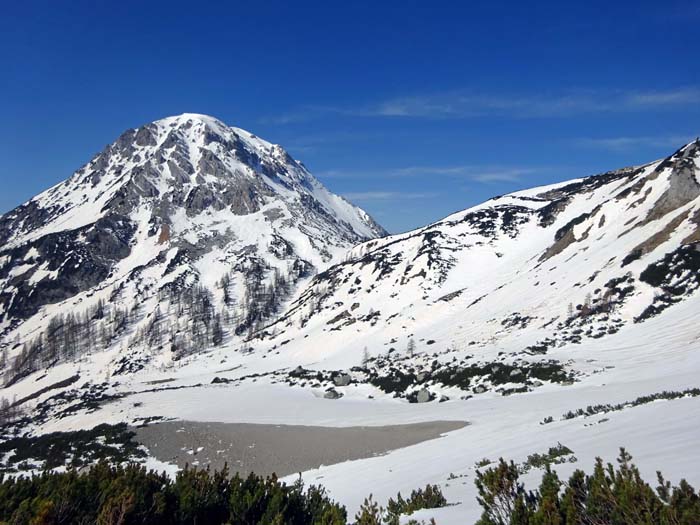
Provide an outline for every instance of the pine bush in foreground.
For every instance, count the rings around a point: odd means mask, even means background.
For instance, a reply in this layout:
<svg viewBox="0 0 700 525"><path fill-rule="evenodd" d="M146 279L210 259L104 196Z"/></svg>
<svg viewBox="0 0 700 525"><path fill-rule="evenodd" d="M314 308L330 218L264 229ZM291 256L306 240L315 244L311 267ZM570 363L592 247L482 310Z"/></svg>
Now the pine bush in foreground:
<svg viewBox="0 0 700 525"><path fill-rule="evenodd" d="M139 464L113 466L103 460L80 474L75 468L62 473L47 472L29 477L6 478L0 475L0 524L27 525L87 524L112 525L148 524L159 525L218 525L343 525L348 522L345 508L332 500L323 487L304 487L301 480L291 485L284 484L274 476L230 476L226 468L217 472L186 468L172 480L166 474L147 470ZM477 472L475 483L483 513L476 525L700 525L700 494L684 480L674 487L659 472L657 487L653 488L642 479L629 454L622 448L617 466L597 460L590 475L577 469L565 483L547 463L539 487L535 492L526 490L520 480L521 470L517 464L502 459L494 466ZM407 499L399 493L383 507L369 495L354 518L355 525L398 525L401 516L410 516L418 510L447 506L447 502L438 485L427 485L424 489L414 490ZM420 525L418 521L408 519L405 523Z"/></svg>
<svg viewBox="0 0 700 525"><path fill-rule="evenodd" d="M700 525L700 494L684 480L677 486L672 486L658 473L658 485L655 489L642 479L638 469L631 462L631 456L622 448L616 466L610 464L604 465L601 459L597 459L592 474L588 475L579 470L575 471L566 483L562 482L554 471L547 464L538 490L533 492L525 490L519 479L519 471L516 465L501 459L497 466L478 473L475 481L479 495L477 499L484 511L477 525Z"/></svg>

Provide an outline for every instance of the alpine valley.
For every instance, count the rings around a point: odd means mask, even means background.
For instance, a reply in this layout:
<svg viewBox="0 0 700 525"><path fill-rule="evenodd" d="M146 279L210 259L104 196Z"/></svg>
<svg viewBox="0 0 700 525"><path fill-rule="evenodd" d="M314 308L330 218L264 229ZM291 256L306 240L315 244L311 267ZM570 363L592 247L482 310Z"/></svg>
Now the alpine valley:
<svg viewBox="0 0 700 525"><path fill-rule="evenodd" d="M629 449L647 480L662 466L665 474L700 485L700 455L686 453L695 447L700 425L700 139L662 160L498 197L414 231L390 236L367 213L331 192L279 146L205 115L183 114L129 130L63 182L0 217L0 367L3 399L0 471L10 474L91 462L113 443L112 453L172 472L188 463L247 467L253 459L228 452L216 425L256 424L270 432L288 425L331 430L436 423L437 434L407 442L396 434L395 444L289 467L286 479L321 484L353 514L370 490L379 502L427 483L439 485L451 506L419 511L412 517L445 523L473 523L479 516L474 479L476 471L503 456L527 466L528 458L551 449L567 450L552 463L564 476L600 455L612 461L621 445ZM74 447L63 456L42 454L39 446L19 451L20 442L35 443L57 431L71 437L82 432L104 447ZM123 426L137 429L135 441L110 441ZM525 484L539 481L541 469L523 468ZM179 433L177 446L165 444ZM255 456L255 442L245 452Z"/></svg>

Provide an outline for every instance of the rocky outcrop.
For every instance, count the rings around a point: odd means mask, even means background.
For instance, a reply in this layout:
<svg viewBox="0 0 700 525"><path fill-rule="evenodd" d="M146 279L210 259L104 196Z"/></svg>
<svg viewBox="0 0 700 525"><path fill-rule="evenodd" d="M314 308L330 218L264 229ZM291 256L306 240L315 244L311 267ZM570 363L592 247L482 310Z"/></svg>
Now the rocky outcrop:
<svg viewBox="0 0 700 525"><path fill-rule="evenodd" d="M100 218L95 224L72 231L49 234L36 240L7 251L0 251L0 258L7 257L8 261L0 271L0 278L8 279L0 295L0 320L6 317L25 319L36 313L42 306L64 300L95 286L107 278L115 264L130 254L130 242L136 229L127 217L116 215ZM10 276L10 270L19 267L27 268L23 273Z"/></svg>
<svg viewBox="0 0 700 525"><path fill-rule="evenodd" d="M700 194L700 182L697 178L696 173L698 168L695 162L695 158L700 155L700 141L696 141L687 146L659 165L656 171L660 173L667 169L672 170L668 180L669 186L656 202L641 225L657 220L695 200Z"/></svg>
<svg viewBox="0 0 700 525"><path fill-rule="evenodd" d="M329 388L324 394L324 399L335 400L340 398L344 396L333 388Z"/></svg>

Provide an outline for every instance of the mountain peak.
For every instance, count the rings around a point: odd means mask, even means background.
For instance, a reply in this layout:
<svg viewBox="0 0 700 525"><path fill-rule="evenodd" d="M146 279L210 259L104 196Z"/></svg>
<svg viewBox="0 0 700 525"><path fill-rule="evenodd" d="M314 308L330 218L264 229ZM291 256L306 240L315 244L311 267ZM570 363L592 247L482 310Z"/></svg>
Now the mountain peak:
<svg viewBox="0 0 700 525"><path fill-rule="evenodd" d="M198 113L182 113L182 114L165 117L157 120L152 123L154 125L165 128L182 127L189 127L195 124L200 124L212 128L227 128L229 127L222 121L212 116Z"/></svg>
<svg viewBox="0 0 700 525"><path fill-rule="evenodd" d="M303 278L310 272L320 271L356 243L386 234L365 212L332 193L281 148L240 129L229 127L212 116L187 113L156 121L127 131L68 179L33 198L0 218L0 259L11 265L24 259L28 253L40 255L24 268L17 295L3 294L11 284L0 273L0 331L4 320L28 318L58 302L69 301L101 283L109 276L123 285L132 284L145 263L160 269L162 279L174 279L173 268L181 270L176 287L188 287L217 274L219 279L227 272L245 272L244 263L263 268L257 275L268 276L274 267L284 276L292 267L295 281ZM55 254L74 253L70 266L59 261ZM201 261L208 256L215 265L214 270ZM165 262L176 255L181 263Z"/></svg>
<svg viewBox="0 0 700 525"><path fill-rule="evenodd" d="M216 117L204 114L196 113L182 113L182 114L165 117L144 126L145 127L156 127L164 130L181 129L187 130L191 129L199 131L212 131L221 134L231 131L245 139L255 139L258 143L269 147L273 145L267 141L261 139L254 134L244 129L235 126L231 126Z"/></svg>
<svg viewBox="0 0 700 525"><path fill-rule="evenodd" d="M210 115L198 113L189 112L185 112L180 114L164 117L161 121L171 120L180 121L194 120L203 121L212 121L221 122L220 120Z"/></svg>

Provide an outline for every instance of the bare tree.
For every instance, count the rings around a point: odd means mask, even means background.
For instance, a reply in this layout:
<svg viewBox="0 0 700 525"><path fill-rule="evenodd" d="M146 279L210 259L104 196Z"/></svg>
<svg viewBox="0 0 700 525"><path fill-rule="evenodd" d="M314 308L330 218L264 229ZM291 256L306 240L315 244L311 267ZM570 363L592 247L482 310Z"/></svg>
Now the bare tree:
<svg viewBox="0 0 700 525"><path fill-rule="evenodd" d="M416 344L414 338L410 338L407 345L407 352L410 357L413 357L415 353L416 348Z"/></svg>
<svg viewBox="0 0 700 525"><path fill-rule="evenodd" d="M4 424L16 420L22 416L23 412L20 408L16 403L16 397L11 404L8 399L4 398L0 398L0 424Z"/></svg>
<svg viewBox="0 0 700 525"><path fill-rule="evenodd" d="M366 368L369 362L370 358L369 351L368 353L368 348L365 346L363 350L362 360L361 363L364 369L365 368Z"/></svg>

